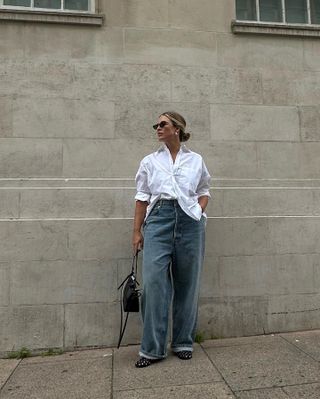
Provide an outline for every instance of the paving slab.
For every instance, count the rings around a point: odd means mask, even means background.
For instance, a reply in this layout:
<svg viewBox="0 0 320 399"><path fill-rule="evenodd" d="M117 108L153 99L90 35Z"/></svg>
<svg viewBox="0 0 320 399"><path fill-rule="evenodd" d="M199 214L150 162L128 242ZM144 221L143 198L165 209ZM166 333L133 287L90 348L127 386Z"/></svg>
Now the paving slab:
<svg viewBox="0 0 320 399"><path fill-rule="evenodd" d="M313 331L297 332L281 334L282 337L296 346L304 352L310 355L314 359L320 361L320 332L318 329L317 331Z"/></svg>
<svg viewBox="0 0 320 399"><path fill-rule="evenodd" d="M0 390L2 386L6 381L14 370L16 368L20 361L18 360L4 359L0 359Z"/></svg>
<svg viewBox="0 0 320 399"><path fill-rule="evenodd" d="M320 382L320 368L319 363L280 337L276 336L272 339L268 339L264 342L236 346L222 347L211 347L205 349L208 355L219 370L232 390L236 391L261 388L279 387L288 385Z"/></svg>
<svg viewBox="0 0 320 399"><path fill-rule="evenodd" d="M47 363L28 364L18 367L3 388L0 394L0 399L54 399L58 398L77 399L92 399L109 398L111 394L112 378L112 371L110 366L111 358L103 358L105 359L94 358L83 360Z"/></svg>
<svg viewBox="0 0 320 399"><path fill-rule="evenodd" d="M197 398L206 399L234 399L235 397L225 383L210 383L206 384L200 384L179 386L175 386L156 388L138 389L114 392L113 399L161 399L165 398L172 399L193 399Z"/></svg>
<svg viewBox="0 0 320 399"><path fill-rule="evenodd" d="M305 385L293 386L289 387L285 387L283 388L284 392L288 395L290 399L319 399L320 397L320 384L307 384Z"/></svg>
<svg viewBox="0 0 320 399"><path fill-rule="evenodd" d="M223 382L219 373L210 361L200 346L196 344L193 357L190 361L182 361L170 353L166 359L146 368L136 368L134 364L138 357L139 346L132 346L123 348L114 354L114 372L113 387L114 391L149 388L166 387L196 383L204 383Z"/></svg>
<svg viewBox="0 0 320 399"><path fill-rule="evenodd" d="M240 392L236 392L236 398L239 399L288 399L288 395L284 392L282 388L269 388L267 389L255 389L253 390Z"/></svg>

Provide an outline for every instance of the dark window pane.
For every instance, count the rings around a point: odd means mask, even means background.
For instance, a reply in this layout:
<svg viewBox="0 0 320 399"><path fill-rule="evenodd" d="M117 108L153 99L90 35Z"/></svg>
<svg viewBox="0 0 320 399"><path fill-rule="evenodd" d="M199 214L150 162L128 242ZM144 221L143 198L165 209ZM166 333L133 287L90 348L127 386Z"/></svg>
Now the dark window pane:
<svg viewBox="0 0 320 399"><path fill-rule="evenodd" d="M260 20L262 21L277 22L282 22L282 4L281 0L260 0L259 5L260 3Z"/></svg>
<svg viewBox="0 0 320 399"><path fill-rule="evenodd" d="M307 23L308 21L307 6L307 1L305 0L285 0L286 18L286 22L291 23Z"/></svg>
<svg viewBox="0 0 320 399"><path fill-rule="evenodd" d="M314 24L320 24L320 0L310 0L311 8L311 22Z"/></svg>
<svg viewBox="0 0 320 399"><path fill-rule="evenodd" d="M58 9L61 9L61 0L34 0L34 7L37 8Z"/></svg>
<svg viewBox="0 0 320 399"><path fill-rule="evenodd" d="M3 4L5 5L16 6L30 7L31 5L31 1L29 0L4 0Z"/></svg>
<svg viewBox="0 0 320 399"><path fill-rule="evenodd" d="M256 20L256 1L254 0L236 0L236 14L237 20Z"/></svg>
<svg viewBox="0 0 320 399"><path fill-rule="evenodd" d="M71 10L75 10L88 11L89 7L89 0L65 0L65 9Z"/></svg>

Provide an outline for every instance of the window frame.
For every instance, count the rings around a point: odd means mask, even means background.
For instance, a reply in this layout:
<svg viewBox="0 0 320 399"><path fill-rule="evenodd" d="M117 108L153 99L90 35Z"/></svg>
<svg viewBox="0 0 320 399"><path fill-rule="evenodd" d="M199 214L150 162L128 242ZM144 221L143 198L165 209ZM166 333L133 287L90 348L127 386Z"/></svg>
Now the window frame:
<svg viewBox="0 0 320 399"><path fill-rule="evenodd" d="M46 8L42 8L34 7L34 0L31 0L31 6L29 7L18 6L4 5L4 0L0 0L0 10L17 11L33 12L34 10L35 12L62 13L60 14L66 13L71 14L69 13L84 14L94 14L95 12L95 0L88 0L89 4L89 9L87 10L71 10L62 8L64 7L65 0L61 0L61 7L60 9Z"/></svg>
<svg viewBox="0 0 320 399"><path fill-rule="evenodd" d="M266 25L289 26L299 26L299 27L303 26L320 27L320 23L318 24L312 23L312 17L311 2L310 0L306 0L307 6L307 19L308 21L304 23L299 22L295 23L291 22L286 22L286 15L285 0L281 0L282 16L282 21L280 22L268 21L261 21L260 18L260 0L255 0L256 14L256 19L252 20L250 20L238 19L236 15L236 22L241 22L253 24Z"/></svg>

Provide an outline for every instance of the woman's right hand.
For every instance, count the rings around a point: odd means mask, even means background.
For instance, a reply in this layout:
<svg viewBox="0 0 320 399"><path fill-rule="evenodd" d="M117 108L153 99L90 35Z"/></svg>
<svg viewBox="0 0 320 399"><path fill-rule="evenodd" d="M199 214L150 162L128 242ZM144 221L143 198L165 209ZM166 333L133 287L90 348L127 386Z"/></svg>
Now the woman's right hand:
<svg viewBox="0 0 320 399"><path fill-rule="evenodd" d="M134 231L133 233L133 237L132 241L133 251L135 255L138 251L139 251L143 249L143 236L141 232L139 231Z"/></svg>

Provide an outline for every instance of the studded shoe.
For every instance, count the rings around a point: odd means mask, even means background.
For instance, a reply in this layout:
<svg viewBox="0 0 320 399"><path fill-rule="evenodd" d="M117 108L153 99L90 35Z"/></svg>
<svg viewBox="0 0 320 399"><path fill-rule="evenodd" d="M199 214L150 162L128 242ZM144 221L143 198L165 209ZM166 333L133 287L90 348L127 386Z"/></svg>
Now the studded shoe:
<svg viewBox="0 0 320 399"><path fill-rule="evenodd" d="M136 367L139 368L147 367L156 362L162 359L149 359L144 357L140 357L140 358L135 364Z"/></svg>
<svg viewBox="0 0 320 399"><path fill-rule="evenodd" d="M175 354L179 359L184 360L190 360L192 357L192 351L189 351L185 350L183 351L175 352Z"/></svg>

